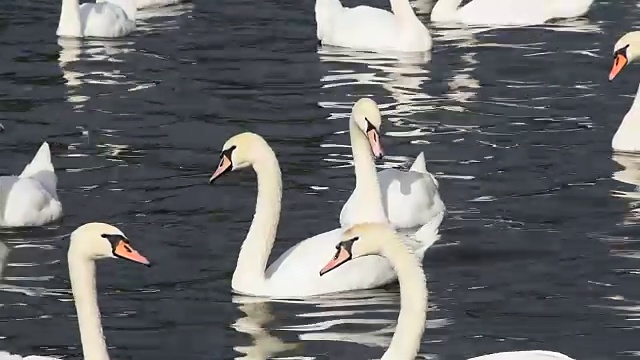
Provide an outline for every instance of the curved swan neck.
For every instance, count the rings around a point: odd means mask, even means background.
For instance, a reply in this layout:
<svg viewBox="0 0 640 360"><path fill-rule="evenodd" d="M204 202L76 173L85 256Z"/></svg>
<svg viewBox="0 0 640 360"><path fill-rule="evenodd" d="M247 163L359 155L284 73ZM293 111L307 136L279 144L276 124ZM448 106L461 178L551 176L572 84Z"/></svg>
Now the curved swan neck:
<svg viewBox="0 0 640 360"><path fill-rule="evenodd" d="M388 259L397 274L400 287L400 311L395 332L389 347L380 360L414 360L419 349L426 321L428 294L424 272L420 263L395 233L396 240L383 242L381 254Z"/></svg>
<svg viewBox="0 0 640 360"><path fill-rule="evenodd" d="M109 357L101 323L96 291L95 264L93 260L87 259L79 252L72 239L68 255L68 262L72 291L76 308L83 352L84 356L84 360L109 360Z"/></svg>
<svg viewBox="0 0 640 360"><path fill-rule="evenodd" d="M258 191L255 212L251 226L241 248L232 281L232 288L241 292L254 293L256 288L264 286L266 265L275 240L281 209L282 184L280 167L273 150L266 145L265 149L261 149L258 155L259 159L253 162L253 167L257 176Z"/></svg>
<svg viewBox="0 0 640 360"><path fill-rule="evenodd" d="M366 136L358 126L352 116L349 123L350 136L354 163L356 182L356 186L353 192L353 196L358 208L357 214L360 220L354 218L353 223L366 222L386 222L388 221L384 211L382 196L377 173L370 145Z"/></svg>
<svg viewBox="0 0 640 360"><path fill-rule="evenodd" d="M438 0L432 10L431 15L431 21L449 21L454 18L459 6L462 2L462 0Z"/></svg>
<svg viewBox="0 0 640 360"><path fill-rule="evenodd" d="M80 15L79 4L79 0L62 0L62 4L60 17L58 26L56 34L59 36L78 37L82 37L82 29Z"/></svg>

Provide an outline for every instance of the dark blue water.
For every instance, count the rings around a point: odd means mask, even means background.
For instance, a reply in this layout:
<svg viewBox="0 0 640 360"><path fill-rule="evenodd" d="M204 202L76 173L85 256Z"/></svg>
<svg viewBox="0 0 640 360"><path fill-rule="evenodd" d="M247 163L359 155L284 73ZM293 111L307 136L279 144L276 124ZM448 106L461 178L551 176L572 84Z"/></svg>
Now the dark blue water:
<svg viewBox="0 0 640 360"><path fill-rule="evenodd" d="M66 265L68 234L86 221L104 221L118 225L156 265L153 269L107 260L99 265L99 294L106 336L113 359L355 359L380 357L391 337L398 309L398 287L355 294L351 300L318 300L287 303L232 297L229 281L253 212L256 183L250 172L235 175L211 187L206 180L217 164L219 149L229 136L248 130L263 134L278 154L284 177L283 214L275 249L277 255L301 239L336 227L339 212L354 186L346 121L352 102L365 95L374 98L384 111L385 166L405 166L424 150L430 171L439 176L442 196L450 212L443 225L441 245L430 249L425 261L430 297L429 321L420 354L428 358L459 360L489 352L539 348L560 351L578 359L639 358L640 280L640 159L611 155L610 140L631 103L640 79L640 67L630 66L614 83L607 83L613 45L619 36L639 25L640 11L635 1L596 1L588 18L520 29L449 29L430 26L435 46L427 59L316 47L313 1L202 0L146 15L133 35L113 41L59 42L55 35L60 3L53 0L0 2L0 122L7 128L0 136L0 174L18 174L44 140L50 141L66 216L61 222L40 228L0 232L0 239L12 248L6 283L0 293L0 349L22 354L46 354L82 358ZM384 0L372 0L366 4L388 8ZM428 13L427 0L418 6Z"/></svg>

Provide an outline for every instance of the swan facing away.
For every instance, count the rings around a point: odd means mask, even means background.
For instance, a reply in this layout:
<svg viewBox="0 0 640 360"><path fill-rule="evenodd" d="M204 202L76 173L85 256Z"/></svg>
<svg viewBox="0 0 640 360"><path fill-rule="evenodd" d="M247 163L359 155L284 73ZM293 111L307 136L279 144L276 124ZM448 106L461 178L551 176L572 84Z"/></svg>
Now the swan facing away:
<svg viewBox="0 0 640 360"><path fill-rule="evenodd" d="M79 0L62 0L62 7L58 26L56 34L62 37L74 37L78 38L87 37L95 37L112 38L124 36L135 30L136 6L133 0L103 0L96 3L84 3L79 6Z"/></svg>
<svg viewBox="0 0 640 360"><path fill-rule="evenodd" d="M320 276L328 276L337 268L345 266L354 261L380 256L385 257L390 263L397 275L400 287L400 309L396 329L389 346L380 360L414 360L419 350L423 333L425 328L428 305L428 294L425 275L420 261L415 257L396 232L388 224L378 223L357 224L344 232L341 241L337 246L333 256L320 271ZM574 360L562 354L546 351L521 351L490 354L468 360Z"/></svg>
<svg viewBox="0 0 640 360"><path fill-rule="evenodd" d="M48 143L44 142L30 163L26 165L22 172L19 176L0 176L0 227L11 227L40 226L58 219L62 216L62 205L58 198L56 190L57 184L57 177L51 159L50 149Z"/></svg>
<svg viewBox="0 0 640 360"><path fill-rule="evenodd" d="M346 229L356 224L364 222L383 222L387 220L397 228L412 228L426 224L437 218L442 221L446 209L438 190L439 185L437 179L427 171L424 154L420 153L408 171L403 171L396 169L385 169L376 174L374 161L371 155L371 151L366 144L358 145L357 140L352 142L356 180L355 189L343 207L340 214L340 223L342 228ZM356 125L366 133L376 158L382 157L383 153L379 133L382 118L377 104L372 99L364 98L357 101L353 108L351 123ZM377 192L372 188L378 185L384 209L384 216L369 215L364 209L379 209Z"/></svg>
<svg viewBox="0 0 640 360"><path fill-rule="evenodd" d="M612 150L620 152L640 152L640 143L637 138L640 134L640 87L639 85L636 95L632 104L615 134L612 141ZM626 34L620 38L614 46L613 59L613 64L609 76L609 81L612 81L622 70L627 64L640 57L640 31L635 31Z"/></svg>
<svg viewBox="0 0 640 360"><path fill-rule="evenodd" d="M344 291L375 288L395 281L396 277L388 261L381 257L369 257L352 262L340 270L326 276L320 277L317 270L322 266L323 257L329 257L333 254L342 232L340 228L320 234L302 241L290 248L267 268L267 262L275 240L280 216L282 191L282 184L280 168L274 152L261 136L251 133L242 133L231 138L224 144L219 165L209 180L212 183L231 171L252 166L257 176L258 190L255 213L253 220L239 253L236 267L232 279L232 287L234 291L247 295L278 297L302 297ZM403 238L407 245L416 251L416 255L421 261L425 250L438 239L437 226L428 229L424 227L420 231L420 238L407 236ZM353 146L367 146L368 142L363 130L357 131L351 130L351 137L358 142ZM381 200L378 194L378 209L374 211L384 218ZM374 189L379 193L377 183ZM363 212L369 211L363 207Z"/></svg>
<svg viewBox="0 0 640 360"><path fill-rule="evenodd" d="M432 41L428 30L416 16L408 0L391 0L391 12L381 9L362 5L352 8L343 7L341 0L316 0L315 13L318 40L323 44L365 50L419 52L430 50L432 46Z"/></svg>
<svg viewBox="0 0 640 360"><path fill-rule="evenodd" d="M588 12L593 0L490 0L473 0L460 8L461 0L438 0L431 12L431 22L455 22L470 25L538 25L555 18L570 18L582 16Z"/></svg>
<svg viewBox="0 0 640 360"><path fill-rule="evenodd" d="M113 226L102 223L91 223L80 226L71 235L69 250L67 254L70 280L77 314L83 353L83 358L87 360L109 360L109 357L101 323L96 291L96 272L95 261L106 258L119 258L150 266L150 262L133 248L130 242L120 230ZM58 358L52 357L32 356L22 357L18 355L12 355L6 352L0 352L0 360L58 360Z"/></svg>

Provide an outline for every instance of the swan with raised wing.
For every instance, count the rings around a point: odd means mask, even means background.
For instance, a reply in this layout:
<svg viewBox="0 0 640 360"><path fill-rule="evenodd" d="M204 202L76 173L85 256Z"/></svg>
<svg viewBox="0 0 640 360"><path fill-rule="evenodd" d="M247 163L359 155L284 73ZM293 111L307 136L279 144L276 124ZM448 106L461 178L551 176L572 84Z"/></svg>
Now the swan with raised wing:
<svg viewBox="0 0 640 360"><path fill-rule="evenodd" d="M0 176L0 227L19 227L44 225L62 217L62 205L58 198L56 190L57 184L57 177L51 159L50 149L48 143L44 142L30 163L26 165L22 172L19 176Z"/></svg>
<svg viewBox="0 0 640 360"><path fill-rule="evenodd" d="M124 36L135 30L136 6L133 0L103 0L96 3L84 3L80 5L78 0L62 0L62 4L58 27L56 33L59 37L73 37L77 38L90 37L115 38Z"/></svg>
<svg viewBox="0 0 640 360"><path fill-rule="evenodd" d="M340 226L345 229L362 222L374 222L387 220L398 229L412 228L428 224L438 226L444 217L446 209L438 191L439 185L437 179L427 171L424 153L420 153L409 170L385 169L376 174L375 164L371 154L370 147L364 143L352 142L356 183L355 189L343 207L340 214ZM366 124L366 134L371 142L381 143L371 121L380 123L382 118L377 104L372 99L364 98L356 102L353 113L356 123ZM385 214L384 218L366 213L363 209L378 209L377 198L373 196L375 186L380 187ZM383 155L382 147L373 148L373 156L380 159ZM433 223L439 219L438 224Z"/></svg>
<svg viewBox="0 0 640 360"><path fill-rule="evenodd" d="M67 255L70 280L76 309L84 360L109 360L106 343L104 338L96 292L96 270L95 261L106 258L120 258L149 266L150 262L132 247L131 243L119 229L111 225L103 223L89 223L79 227L71 234L69 249ZM58 360L58 357L29 356L23 357L5 352L0 352L0 360Z"/></svg>
<svg viewBox="0 0 640 360"><path fill-rule="evenodd" d="M280 216L282 189L282 184L280 168L274 152L261 136L251 133L242 133L231 138L224 144L219 165L209 181L213 182L228 172L252 166L257 176L258 190L255 214L248 233L242 245L232 279L232 287L234 291L247 295L278 297L302 297L351 290L374 288L395 281L396 277L388 262L380 257L371 257L353 262L346 267L328 276L320 277L316 269L321 266L322 258L331 256L342 232L340 228L314 236L298 243L283 254L267 268L267 261L274 243ZM420 236L407 236L403 238L407 245L415 250L417 258L422 259L425 249L440 238L436 227L425 226L419 231ZM352 116L350 123L352 143L356 146L367 146L366 124L356 124L354 119L364 117ZM363 212L385 221L379 187L374 183L370 197L378 197L379 203L372 208L362 208ZM376 135L368 138L377 140L370 145L376 150L379 146L378 125L371 116ZM369 152L357 156L370 156ZM352 129L358 127L359 131Z"/></svg>
<svg viewBox="0 0 640 360"><path fill-rule="evenodd" d="M343 7L341 0L316 0L315 9L315 15L317 27L317 38L322 44L356 49L380 51L421 52L431 50L432 44L431 37L427 28L417 17L408 0L391 0L391 12L381 9L363 5L352 8Z"/></svg>
<svg viewBox="0 0 640 360"><path fill-rule="evenodd" d="M490 0L473 0L463 6L459 7L463 0L438 0L432 10L430 18L432 22L454 22L471 25L538 25L555 18L572 18L582 16L588 12L593 0Z"/></svg>
<svg viewBox="0 0 640 360"><path fill-rule="evenodd" d="M622 121L612 140L612 150L619 152L630 152L635 153L640 152L640 143L637 138L640 134L640 84L635 97L629 110ZM613 57L613 64L609 76L609 81L612 81L621 71L626 65L640 57L640 31L634 31L626 34L620 38L614 46Z"/></svg>
<svg viewBox="0 0 640 360"><path fill-rule="evenodd" d="M421 263L404 243L401 237L388 224L378 223L368 223L355 225L343 233L341 242L336 245L334 255L319 272L321 277L330 276L335 270L352 262L380 256L387 258L397 275L400 287L400 309L396 329L388 348L380 360L414 360L419 350L426 323L428 296L425 274ZM520 351L490 354L468 360L573 360L565 355L547 351Z"/></svg>

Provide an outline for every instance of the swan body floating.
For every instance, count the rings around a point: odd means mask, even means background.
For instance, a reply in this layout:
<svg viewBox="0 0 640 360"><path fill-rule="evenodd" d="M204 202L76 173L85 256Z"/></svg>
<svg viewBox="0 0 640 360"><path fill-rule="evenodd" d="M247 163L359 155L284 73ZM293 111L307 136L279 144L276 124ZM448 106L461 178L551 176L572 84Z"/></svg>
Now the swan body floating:
<svg viewBox="0 0 640 360"><path fill-rule="evenodd" d="M57 184L57 177L51 161L50 149L48 143L44 142L32 160L23 170L19 176L0 176L0 227L13 227L40 226L58 219L63 216L62 205L58 198L56 190Z"/></svg>
<svg viewBox="0 0 640 360"><path fill-rule="evenodd" d="M427 171L424 155L421 151L408 172L395 169L386 169L375 174L375 164L371 156L355 156L356 149L354 147L354 165L356 176L356 185L354 191L343 207L340 214L340 223L342 228L346 229L356 224L366 222L376 222L388 220L395 227L401 229L412 228L425 225L435 219L443 219L446 209L438 190L439 185L437 179ZM362 116L355 120L362 123L368 123L367 114L376 114L376 119L381 118L377 104L371 99L364 98L358 101L354 106L365 110L354 112L354 116ZM374 216L367 218L368 214L363 212L363 208L372 209L376 208L377 199L373 196L372 184L376 179L380 189L384 208L384 217ZM369 130L366 135L370 138L377 135ZM377 158L382 157L381 146L378 154L374 153Z"/></svg>
<svg viewBox="0 0 640 360"><path fill-rule="evenodd" d="M242 245L232 279L232 287L234 291L247 295L278 297L303 297L352 290L375 288L396 281L396 276L388 261L380 257L370 257L355 261L328 276L320 277L318 271L324 256L330 257L335 252L335 245L339 240L342 232L340 228L320 234L300 242L285 252L267 268L267 261L275 240L281 207L282 185L280 167L273 151L261 136L251 133L242 133L231 138L224 144L219 165L209 181L213 182L228 172L252 166L257 175L258 189L255 214L248 233ZM422 259L425 250L439 238L437 226L425 226L414 236L404 236L405 245L415 250L417 258ZM365 132L367 124L356 124L352 117L350 124L354 156L372 156ZM384 221L384 213L377 178L373 175L372 193L370 197L378 196L378 205L371 209L363 208L364 213L369 214L368 218L376 215ZM369 116L372 124L377 130L380 123L376 121L375 113ZM375 149L380 145L376 142L370 145ZM371 166L370 170L375 174L375 167Z"/></svg>
<svg viewBox="0 0 640 360"><path fill-rule="evenodd" d="M584 16L588 11L594 0L478 0L474 0L459 8L463 0L438 0L431 12L431 22L455 22L470 25L539 25L555 18L570 18Z"/></svg>
<svg viewBox="0 0 640 360"><path fill-rule="evenodd" d="M391 0L391 12L381 9L362 5L352 8L343 7L340 0L316 0L315 13L318 40L323 44L356 49L381 51L422 52L431 49L432 41L428 30L417 17L408 0Z"/></svg>
<svg viewBox="0 0 640 360"><path fill-rule="evenodd" d="M612 140L612 150L619 152L625 152L636 153L640 152L640 143L637 138L640 134L640 85L630 109L624 117ZM620 38L614 46L613 61L613 65L609 77L609 81L612 81L621 71L626 65L640 57L640 31L635 31L626 34Z"/></svg>
<svg viewBox="0 0 640 360"><path fill-rule="evenodd" d="M183 0L97 0L96 3L105 2L109 2L118 5L124 9L128 8L131 4L135 5L136 10L137 9L154 8L158 7L162 7L179 4L185 1Z"/></svg>
<svg viewBox="0 0 640 360"><path fill-rule="evenodd" d="M326 276L338 268L354 261L381 256L387 258L397 275L400 287L400 310L395 332L388 348L380 360L414 360L419 350L426 322L428 299L425 274L421 263L404 243L398 234L388 224L378 223L357 224L344 232L340 243L336 246L337 250L326 265L320 270L320 276ZM468 360L574 360L562 354L546 351L521 351L490 354Z"/></svg>
<svg viewBox="0 0 640 360"><path fill-rule="evenodd" d="M79 6L79 0L62 0L62 8L56 35L63 37L73 37L77 38L90 37L115 38L124 36L135 30L136 8L136 4L131 0L103 0L96 3L84 3Z"/></svg>
<svg viewBox="0 0 640 360"><path fill-rule="evenodd" d="M130 242L120 230L113 226L102 223L89 223L77 228L71 235L70 246L67 254L70 280L77 314L83 353L83 359L92 360L109 360L106 343L103 334L96 292L95 261L106 258L120 258L149 266L150 262L132 247ZM60 360L55 357L33 356L22 357L18 355L13 355L6 352L0 352L0 360Z"/></svg>

